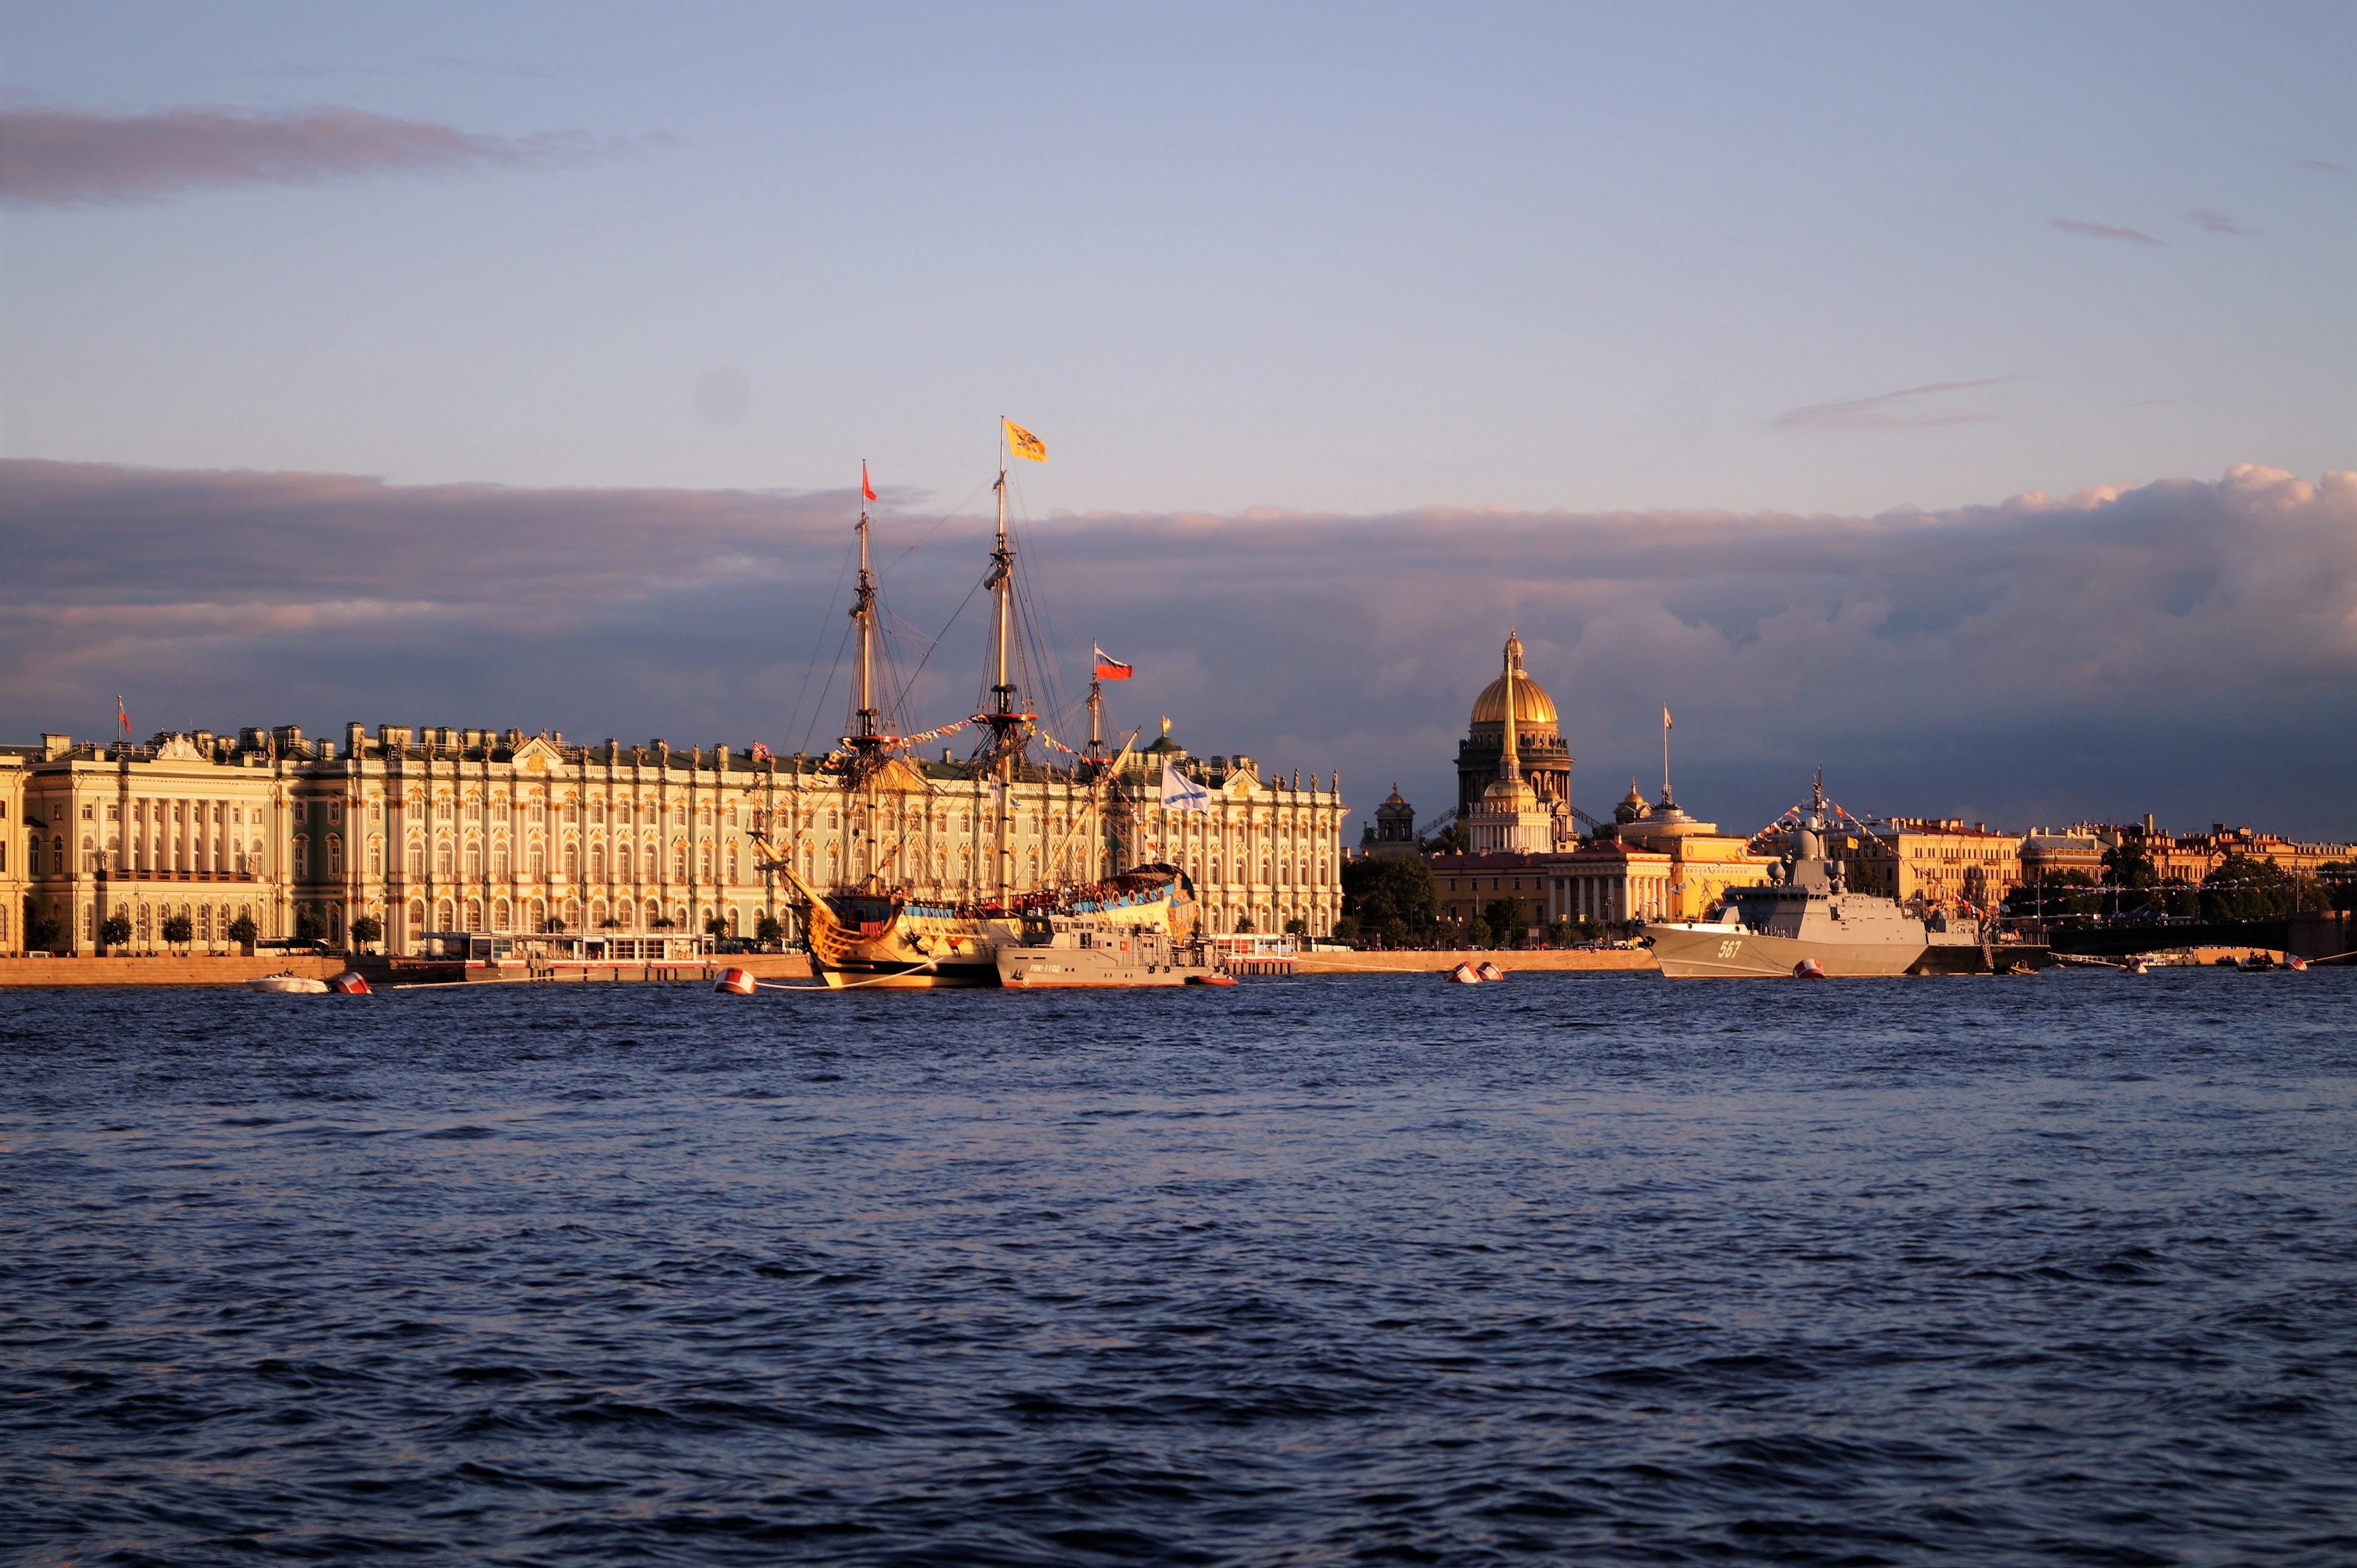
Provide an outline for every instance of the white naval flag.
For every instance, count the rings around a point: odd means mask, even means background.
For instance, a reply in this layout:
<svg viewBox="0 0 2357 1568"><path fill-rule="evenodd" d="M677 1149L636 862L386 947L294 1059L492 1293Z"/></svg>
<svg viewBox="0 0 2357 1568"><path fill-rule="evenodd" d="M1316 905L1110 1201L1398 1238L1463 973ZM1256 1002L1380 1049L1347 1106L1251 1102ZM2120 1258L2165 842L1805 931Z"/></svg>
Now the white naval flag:
<svg viewBox="0 0 2357 1568"><path fill-rule="evenodd" d="M1167 810L1208 812L1210 795L1208 789L1178 774L1173 765L1166 761L1162 775L1160 789L1160 804Z"/></svg>

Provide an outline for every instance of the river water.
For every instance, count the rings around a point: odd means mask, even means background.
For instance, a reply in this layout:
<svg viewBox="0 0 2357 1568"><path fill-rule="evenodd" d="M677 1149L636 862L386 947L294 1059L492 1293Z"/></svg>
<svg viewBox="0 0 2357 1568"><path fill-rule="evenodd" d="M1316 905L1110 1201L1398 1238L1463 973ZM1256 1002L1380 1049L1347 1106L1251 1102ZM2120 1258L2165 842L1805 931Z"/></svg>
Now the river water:
<svg viewBox="0 0 2357 1568"><path fill-rule="evenodd" d="M2357 1540L2357 970L1796 983L1528 973L1477 989L1412 976L1318 978L1132 994L709 993L699 987L468 987L341 998L158 990L0 993L1 1548L20 1561L199 1563L323 1558L512 1563L1218 1563L1578 1562L2349 1563Z"/></svg>

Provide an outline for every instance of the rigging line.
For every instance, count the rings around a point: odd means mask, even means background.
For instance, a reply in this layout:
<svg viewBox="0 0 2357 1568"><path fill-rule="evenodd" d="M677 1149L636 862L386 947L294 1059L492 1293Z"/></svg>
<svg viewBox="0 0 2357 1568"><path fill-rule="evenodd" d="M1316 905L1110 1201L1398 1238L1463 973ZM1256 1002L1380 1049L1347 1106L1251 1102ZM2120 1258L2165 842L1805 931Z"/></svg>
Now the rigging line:
<svg viewBox="0 0 2357 1568"><path fill-rule="evenodd" d="M798 754L807 754L812 735L817 727L824 709L827 693L831 691L833 682L843 664L845 650L854 628L847 623L839 638L837 652L830 666L830 673L814 706L813 715L798 746Z"/></svg>
<svg viewBox="0 0 2357 1568"><path fill-rule="evenodd" d="M823 645L824 620L821 619L810 658L805 666L804 677L794 705L791 710L786 733L791 734L795 723L799 718L802 703L807 693L808 682L815 667L818 652ZM826 601L827 607L832 611L852 560L856 556L856 542L846 552L839 566L838 578Z"/></svg>
<svg viewBox="0 0 2357 1568"><path fill-rule="evenodd" d="M920 660L903 688L901 701L906 701L916 682L924 672L933 653L946 638L981 588L981 579L977 579L940 634Z"/></svg>
<svg viewBox="0 0 2357 1568"><path fill-rule="evenodd" d="M950 521L958 519L965 508L987 489L989 485L979 485L955 507L939 516L934 524L915 541L904 548L889 564L880 569L879 576L893 570Z"/></svg>

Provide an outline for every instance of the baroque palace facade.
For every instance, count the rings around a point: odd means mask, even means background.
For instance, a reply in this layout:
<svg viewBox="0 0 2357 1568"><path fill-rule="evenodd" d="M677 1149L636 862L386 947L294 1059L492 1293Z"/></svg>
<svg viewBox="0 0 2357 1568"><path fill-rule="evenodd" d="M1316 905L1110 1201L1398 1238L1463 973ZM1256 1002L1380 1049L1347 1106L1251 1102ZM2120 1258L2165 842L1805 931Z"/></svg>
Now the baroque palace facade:
<svg viewBox="0 0 2357 1568"><path fill-rule="evenodd" d="M349 725L340 741L307 738L298 727L158 735L146 744L75 742L60 734L0 755L0 952L23 951L37 922L56 921L59 951L94 951L106 918L119 910L132 922L131 951L160 949L165 919L186 915L197 950L228 950L230 928L242 915L264 939L296 936L303 916L330 944L348 946L354 919L380 920L389 950L410 952L432 931L701 930L716 917L729 934L751 936L764 915L797 926L780 878L762 863L784 853L813 885L844 886L872 875L938 898L1097 877L1146 860L1168 859L1190 872L1213 930L1276 929L1294 918L1322 935L1339 912L1340 787L1263 779L1246 757L1195 764L1167 737L1134 760L1093 824L1084 775L1027 764L1003 789L950 761L896 764L897 787L849 792L813 758L666 746L567 746L557 734ZM1211 786L1209 811L1177 814L1154 804L1162 761Z"/></svg>

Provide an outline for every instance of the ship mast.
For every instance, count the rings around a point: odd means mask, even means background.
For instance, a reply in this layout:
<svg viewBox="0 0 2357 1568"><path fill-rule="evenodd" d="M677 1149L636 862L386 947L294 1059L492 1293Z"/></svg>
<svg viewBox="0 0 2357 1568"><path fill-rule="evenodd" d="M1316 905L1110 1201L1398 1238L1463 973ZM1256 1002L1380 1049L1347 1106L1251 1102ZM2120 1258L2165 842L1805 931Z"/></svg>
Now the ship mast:
<svg viewBox="0 0 2357 1568"><path fill-rule="evenodd" d="M867 863L864 872L858 871L856 853L846 853L844 870L845 882L875 883L884 873L880 844L875 832L874 781L888 763L899 739L884 729L874 687L878 595L870 564L870 521L867 507L868 484L863 464L861 509L857 528L859 567L851 615L856 628L858 645L852 733L843 738L849 753L842 770L849 838L845 849L864 848ZM856 792L862 798L856 804L847 797Z"/></svg>
<svg viewBox="0 0 2357 1568"><path fill-rule="evenodd" d="M1015 634L1014 552L1006 527L1007 458L1006 420L1001 420L1000 469L996 482L997 522L990 571L985 582L993 594L994 616L991 635L989 706L972 719L988 730L972 763L975 776L992 782L998 841L993 881L1002 897L1009 885L1010 815L1006 786L1012 783L1036 715L1018 707L1017 688L1010 672Z"/></svg>

